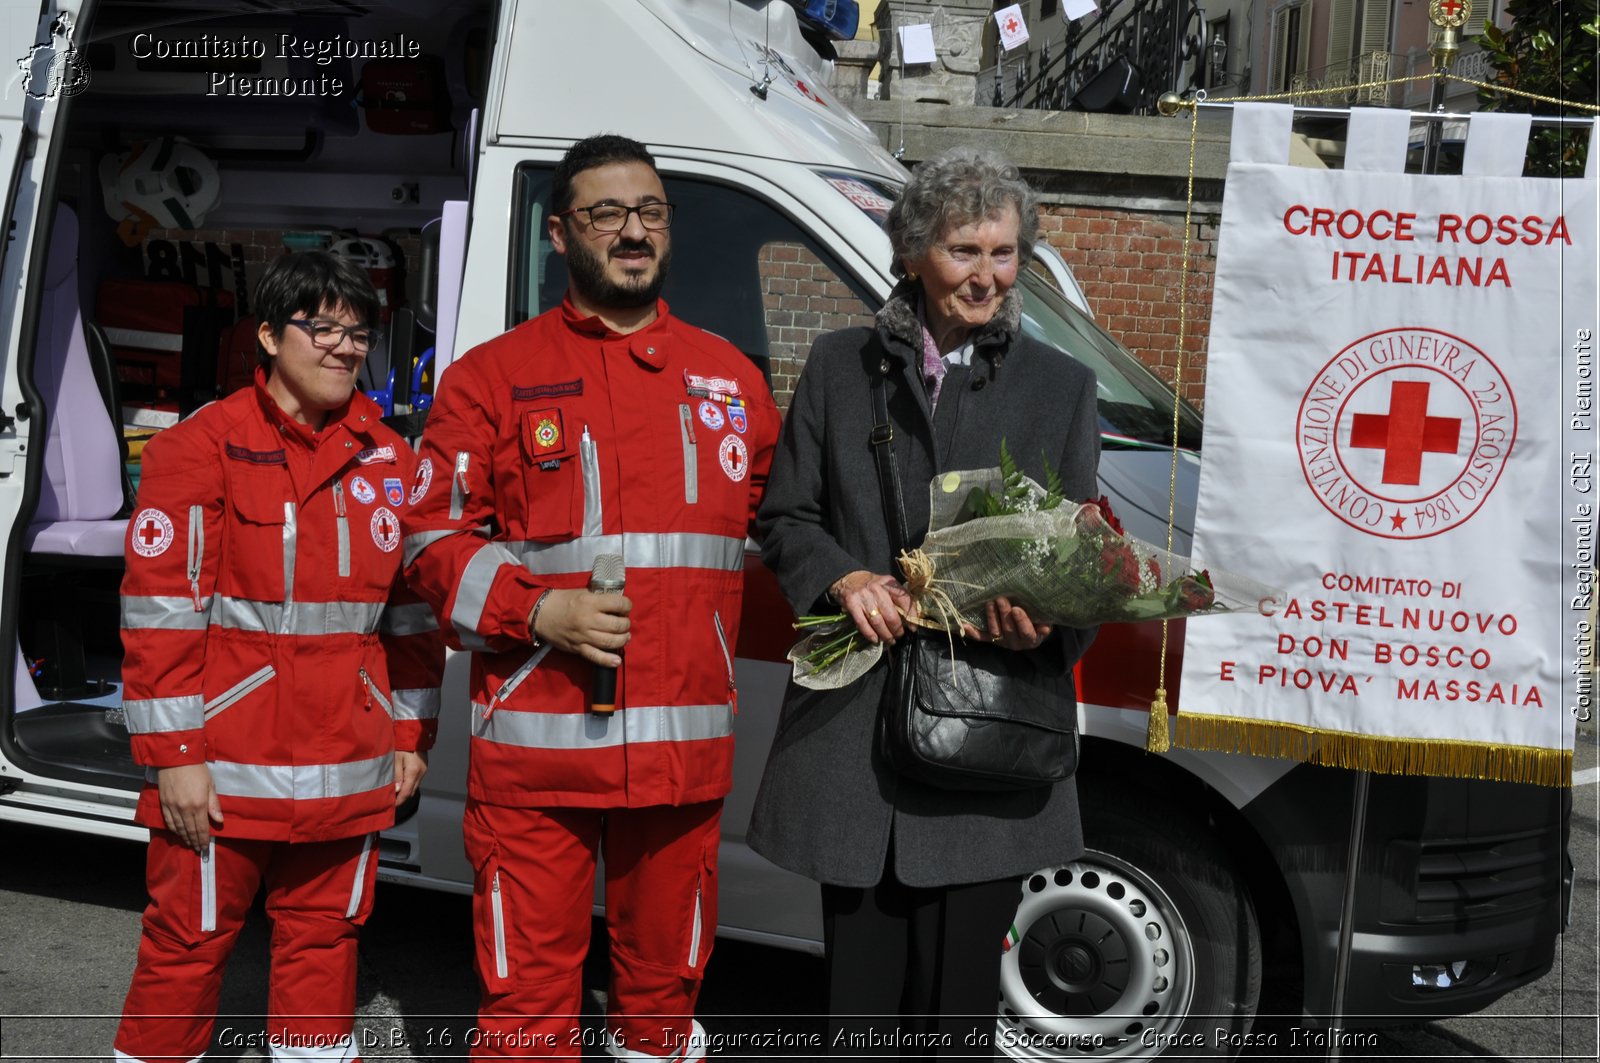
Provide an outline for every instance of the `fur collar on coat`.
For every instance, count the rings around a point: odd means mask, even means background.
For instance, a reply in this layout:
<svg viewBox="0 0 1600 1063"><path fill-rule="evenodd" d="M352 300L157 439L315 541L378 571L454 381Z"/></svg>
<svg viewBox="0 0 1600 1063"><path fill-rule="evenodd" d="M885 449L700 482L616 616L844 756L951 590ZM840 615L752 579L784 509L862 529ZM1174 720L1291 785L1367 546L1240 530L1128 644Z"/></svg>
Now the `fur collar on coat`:
<svg viewBox="0 0 1600 1063"><path fill-rule="evenodd" d="M923 295L920 283L902 278L892 290L888 299L875 318L876 327L890 349L904 348L919 356L922 349L922 327L918 307ZM1022 294L1014 285L1006 294L994 316L971 335L975 350L1004 346L1020 331Z"/></svg>

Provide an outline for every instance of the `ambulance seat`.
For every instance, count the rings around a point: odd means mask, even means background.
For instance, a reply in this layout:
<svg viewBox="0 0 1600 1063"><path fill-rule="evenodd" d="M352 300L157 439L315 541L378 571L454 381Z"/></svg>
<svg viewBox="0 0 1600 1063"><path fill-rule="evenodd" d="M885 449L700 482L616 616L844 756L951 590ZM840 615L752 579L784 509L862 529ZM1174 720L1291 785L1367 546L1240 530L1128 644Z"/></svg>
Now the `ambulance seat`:
<svg viewBox="0 0 1600 1063"><path fill-rule="evenodd" d="M110 415L92 365L79 300L77 260L78 222L71 208L61 204L57 209L45 271L45 282L33 368L35 385L46 407L47 436L44 440L44 472L36 510L24 541L29 553L88 559L121 559L127 519L117 518L125 503L120 428Z"/></svg>

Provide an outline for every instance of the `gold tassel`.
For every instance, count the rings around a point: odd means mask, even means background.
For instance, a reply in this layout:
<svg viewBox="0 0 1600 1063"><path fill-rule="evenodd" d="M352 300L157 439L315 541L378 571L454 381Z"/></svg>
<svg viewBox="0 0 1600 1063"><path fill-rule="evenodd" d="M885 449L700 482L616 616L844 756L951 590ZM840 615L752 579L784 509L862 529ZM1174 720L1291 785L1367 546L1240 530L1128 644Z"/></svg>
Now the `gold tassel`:
<svg viewBox="0 0 1600 1063"><path fill-rule="evenodd" d="M1495 744L1443 739L1408 739L1320 730L1299 725L1243 718L1180 713L1173 726L1178 746L1187 749L1245 753L1296 760L1333 767L1370 771L1382 774L1408 774L1507 781L1557 787L1571 787L1573 750ZM1153 706L1151 726L1152 743L1156 731Z"/></svg>
<svg viewBox="0 0 1600 1063"><path fill-rule="evenodd" d="M1148 752L1167 753L1172 748L1169 733L1168 710L1165 687L1161 686L1157 689L1154 701L1150 709L1146 748Z"/></svg>

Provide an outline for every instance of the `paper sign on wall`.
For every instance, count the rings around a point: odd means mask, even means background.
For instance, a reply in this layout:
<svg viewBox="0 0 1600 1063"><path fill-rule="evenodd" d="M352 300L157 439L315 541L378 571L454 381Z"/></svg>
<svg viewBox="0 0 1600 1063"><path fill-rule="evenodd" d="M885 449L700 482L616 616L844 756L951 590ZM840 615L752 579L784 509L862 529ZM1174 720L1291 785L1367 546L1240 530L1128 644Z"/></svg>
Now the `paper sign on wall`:
<svg viewBox="0 0 1600 1063"><path fill-rule="evenodd" d="M931 23L904 25L898 29L902 60L905 65L930 64L937 60Z"/></svg>

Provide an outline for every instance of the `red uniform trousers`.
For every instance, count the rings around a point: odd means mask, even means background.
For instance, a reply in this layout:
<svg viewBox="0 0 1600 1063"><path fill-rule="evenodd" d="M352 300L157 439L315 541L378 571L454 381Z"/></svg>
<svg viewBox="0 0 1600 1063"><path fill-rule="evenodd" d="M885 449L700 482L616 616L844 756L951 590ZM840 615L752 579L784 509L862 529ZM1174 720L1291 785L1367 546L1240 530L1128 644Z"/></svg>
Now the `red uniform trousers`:
<svg viewBox="0 0 1600 1063"><path fill-rule="evenodd" d="M267 1034L273 1060L357 1060L352 1034L356 984L358 930L370 914L378 860L374 834L317 842L282 842L214 837L208 860L203 860L166 830L152 830L147 859L147 881L151 901L144 914L137 964L115 1041L117 1059L197 1059L210 1045L226 961L259 888L265 882L267 910L272 922Z"/></svg>
<svg viewBox="0 0 1600 1063"><path fill-rule="evenodd" d="M583 964L588 949L596 860L603 852L611 970L608 1021L616 1055L698 1059L701 1053L687 1050L697 1029L692 1016L717 924L717 862L721 800L686 805L631 808L516 808L469 801L464 826L467 852L475 871L474 911L477 968L484 992L472 1058L582 1056L583 1041L579 1023Z"/></svg>

